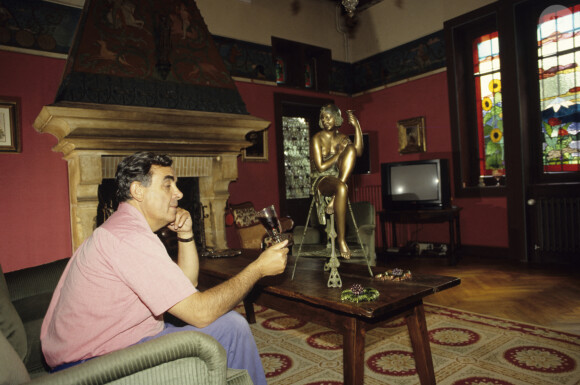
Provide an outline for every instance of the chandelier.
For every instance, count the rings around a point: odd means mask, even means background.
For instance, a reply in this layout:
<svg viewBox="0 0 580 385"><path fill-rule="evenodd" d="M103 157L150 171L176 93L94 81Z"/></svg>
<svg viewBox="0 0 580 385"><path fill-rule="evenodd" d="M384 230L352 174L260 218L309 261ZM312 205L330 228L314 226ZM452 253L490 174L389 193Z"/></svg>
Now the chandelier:
<svg viewBox="0 0 580 385"><path fill-rule="evenodd" d="M350 18L354 17L354 15L356 7L357 6L359 1L357 0L342 0L342 4L347 13Z"/></svg>

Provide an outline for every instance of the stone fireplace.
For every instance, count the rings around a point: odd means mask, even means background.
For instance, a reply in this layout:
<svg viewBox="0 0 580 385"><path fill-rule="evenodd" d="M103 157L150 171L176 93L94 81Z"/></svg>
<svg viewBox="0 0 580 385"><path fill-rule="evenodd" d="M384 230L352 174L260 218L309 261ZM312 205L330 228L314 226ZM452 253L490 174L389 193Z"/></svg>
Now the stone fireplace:
<svg viewBox="0 0 580 385"><path fill-rule="evenodd" d="M204 209L205 244L209 248L226 249L224 214L229 184L237 178L237 158L241 150L251 144L245 138L250 131L263 131L270 122L250 116L194 1L174 3L163 0L143 2L111 2L86 0L55 103L44 107L33 124L37 131L54 135L59 140L53 150L63 154L68 163L69 192L73 250L95 229L98 203L98 187L104 178L112 178L118 162L125 156L138 151L153 151L173 156L177 177L198 177L200 201Z"/></svg>
<svg viewBox="0 0 580 385"><path fill-rule="evenodd" d="M249 132L264 130L269 126L269 122L249 115L125 106L60 102L53 105L45 106L33 124L37 131L54 135L59 142L52 150L62 152L68 163L69 193L73 251L92 233L96 225L98 198L98 188L104 178L113 178L117 163L125 156L138 151L152 151L171 155L174 160L174 168L178 177L199 177L200 201L206 214L204 222L206 244L208 248L222 249L227 248L224 217L226 202L229 196L228 185L237 178L237 158L241 150L251 144L245 138Z"/></svg>

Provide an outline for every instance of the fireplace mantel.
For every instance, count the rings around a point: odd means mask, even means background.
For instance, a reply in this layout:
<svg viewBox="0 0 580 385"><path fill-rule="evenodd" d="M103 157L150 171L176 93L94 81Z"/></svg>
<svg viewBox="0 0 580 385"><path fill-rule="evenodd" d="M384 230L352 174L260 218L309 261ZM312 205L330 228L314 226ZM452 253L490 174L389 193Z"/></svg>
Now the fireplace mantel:
<svg viewBox="0 0 580 385"><path fill-rule="evenodd" d="M229 196L228 185L237 178L237 158L241 150L252 144L244 139L249 132L265 130L271 122L248 115L142 107L62 102L43 107L33 126L38 132L53 134L59 141L52 149L63 154L68 163L69 193L73 251L92 233L95 228L98 202L98 188L103 178L104 164L109 164L138 151L153 151L171 155L174 159L185 158L187 166L176 169L178 177L191 176L200 178L200 198L207 215L204 220L206 245L218 249L226 248L224 213L226 202Z"/></svg>

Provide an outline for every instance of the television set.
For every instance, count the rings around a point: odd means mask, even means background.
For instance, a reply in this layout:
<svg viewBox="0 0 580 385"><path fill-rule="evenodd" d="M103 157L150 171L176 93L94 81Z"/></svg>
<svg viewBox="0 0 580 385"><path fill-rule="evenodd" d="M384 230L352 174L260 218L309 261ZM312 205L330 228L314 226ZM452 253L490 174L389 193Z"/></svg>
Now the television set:
<svg viewBox="0 0 580 385"><path fill-rule="evenodd" d="M381 181L383 210L416 210L449 208L451 205L450 186L449 163L448 159L423 160L387 163L381 163Z"/></svg>

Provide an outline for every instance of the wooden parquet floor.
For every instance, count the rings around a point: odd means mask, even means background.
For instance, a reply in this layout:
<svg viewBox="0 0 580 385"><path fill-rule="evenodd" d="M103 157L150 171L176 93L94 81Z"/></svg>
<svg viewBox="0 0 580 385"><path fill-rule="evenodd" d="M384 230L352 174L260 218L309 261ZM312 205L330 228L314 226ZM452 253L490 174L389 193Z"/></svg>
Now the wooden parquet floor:
<svg viewBox="0 0 580 385"><path fill-rule="evenodd" d="M487 259L463 257L456 266L448 266L445 258L433 257L389 257L384 263L390 268L398 267L418 272L460 277L462 282L459 286L428 297L425 302L507 319L534 324L572 333L580 334L580 273L578 269L530 266L516 262L500 260L491 258Z"/></svg>

